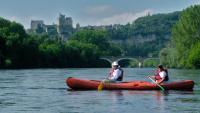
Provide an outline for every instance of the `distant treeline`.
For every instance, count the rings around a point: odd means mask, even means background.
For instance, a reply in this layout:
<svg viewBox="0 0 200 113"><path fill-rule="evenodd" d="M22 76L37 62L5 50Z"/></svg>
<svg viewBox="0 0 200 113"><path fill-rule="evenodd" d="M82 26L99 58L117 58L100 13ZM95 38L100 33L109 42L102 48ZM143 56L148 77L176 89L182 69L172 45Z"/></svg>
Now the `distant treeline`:
<svg viewBox="0 0 200 113"><path fill-rule="evenodd" d="M0 18L0 68L30 68L53 67L94 67L111 66L108 62L98 60L100 56L121 56L147 57L145 56L156 57L160 57L163 64L169 67L190 68L199 68L200 66L200 21L200 6L192 6L186 9L182 12L177 12L166 14L158 14L150 16L151 15L139 18L132 23L129 23L125 25L118 25L109 29L83 29L74 33L67 41L63 41L60 37L56 36L50 37L47 35L42 35L27 33L21 24L7 20L3 18Z"/></svg>
<svg viewBox="0 0 200 113"><path fill-rule="evenodd" d="M178 20L181 12L172 12L174 13L162 14L157 14L150 16L150 15L138 18L137 20L132 23L129 23L125 25L121 25L113 28L108 31L109 35L114 43L117 43L119 47L123 50L123 54L129 56L143 56L141 57L151 56L158 57L159 53L159 51L169 43L171 36L171 30L173 26Z"/></svg>
<svg viewBox="0 0 200 113"><path fill-rule="evenodd" d="M62 41L60 37L56 36L52 36L37 34L26 33L24 28L21 24L4 19L0 17L0 68L27 68L50 67L96 67L109 66L109 64L99 60L99 56L117 56L124 55L138 57L146 56L150 55L154 56L158 56L159 50L164 47L169 40L170 30L172 26L178 18L179 12L167 14L160 14L138 18L135 22L125 25L119 25L108 30L98 29L84 29L74 33L68 41Z"/></svg>
<svg viewBox="0 0 200 113"><path fill-rule="evenodd" d="M118 55L122 54L119 48L112 45L108 42L108 37L106 31L100 30L85 30L75 33L70 40L66 41L62 41L59 37L51 37L51 38L46 35L41 35L27 34L24 29L22 25L2 18L0 18L0 68L25 68L58 67L99 67L104 66L109 64L99 63L99 56L106 55Z"/></svg>

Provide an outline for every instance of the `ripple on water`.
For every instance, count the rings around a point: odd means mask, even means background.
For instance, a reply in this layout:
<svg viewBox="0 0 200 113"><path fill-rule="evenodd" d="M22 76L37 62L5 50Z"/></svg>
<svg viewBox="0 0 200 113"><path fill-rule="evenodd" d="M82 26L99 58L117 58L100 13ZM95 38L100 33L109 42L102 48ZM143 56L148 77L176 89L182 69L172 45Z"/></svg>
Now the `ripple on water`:
<svg viewBox="0 0 200 113"><path fill-rule="evenodd" d="M5 108L6 107L13 106L17 103L13 102L9 101L11 100L4 99L0 99L0 108Z"/></svg>
<svg viewBox="0 0 200 113"><path fill-rule="evenodd" d="M193 98L176 98L175 102L176 101L178 101L186 103L200 103L200 99L196 97L191 97Z"/></svg>
<svg viewBox="0 0 200 113"><path fill-rule="evenodd" d="M186 74L185 71L179 70L169 70L170 76L173 80L191 79L195 81L195 87L193 92L185 91L170 91L166 92L154 91L125 91L127 90L119 91L104 91L104 90L100 92L96 91L78 91L68 90L64 79L70 76L77 77L87 79L91 79L98 80L103 77L107 74L108 68L102 69L104 68L85 69L42 69L18 70L0 71L0 112L5 113L12 113L14 109L18 113L82 113L109 113L123 113L130 112L147 113L151 112L166 113L173 113L177 112L186 113L191 112L193 113L200 112L199 108L200 98L200 76L199 78L200 71L193 73L193 71L188 71ZM149 81L144 77L149 73L151 73L153 69L148 69L142 68L140 69L129 68L125 69L126 73L125 80L142 80Z"/></svg>

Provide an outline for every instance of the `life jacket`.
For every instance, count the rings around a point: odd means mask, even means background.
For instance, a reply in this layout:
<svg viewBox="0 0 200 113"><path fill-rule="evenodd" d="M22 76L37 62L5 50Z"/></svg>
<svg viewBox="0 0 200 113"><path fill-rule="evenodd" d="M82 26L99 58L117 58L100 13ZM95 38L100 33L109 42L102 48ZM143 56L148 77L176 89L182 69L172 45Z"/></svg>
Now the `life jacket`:
<svg viewBox="0 0 200 113"><path fill-rule="evenodd" d="M160 72L160 70L156 70L155 73L155 78L156 80L160 80L161 78L159 74ZM168 75L168 71L169 70L165 69L164 70L166 74L166 76L164 80L164 81L168 81L169 79Z"/></svg>
<svg viewBox="0 0 200 113"><path fill-rule="evenodd" d="M120 68L117 68L121 71L121 75L117 78L117 81L122 81L123 79L123 75L124 71Z"/></svg>
<svg viewBox="0 0 200 113"><path fill-rule="evenodd" d="M167 69L164 69L165 73L166 71L166 76L164 80L164 81L168 81L169 80L168 71Z"/></svg>
<svg viewBox="0 0 200 113"><path fill-rule="evenodd" d="M160 74L159 76L160 70L158 68L155 72L155 80L160 80L161 79Z"/></svg>

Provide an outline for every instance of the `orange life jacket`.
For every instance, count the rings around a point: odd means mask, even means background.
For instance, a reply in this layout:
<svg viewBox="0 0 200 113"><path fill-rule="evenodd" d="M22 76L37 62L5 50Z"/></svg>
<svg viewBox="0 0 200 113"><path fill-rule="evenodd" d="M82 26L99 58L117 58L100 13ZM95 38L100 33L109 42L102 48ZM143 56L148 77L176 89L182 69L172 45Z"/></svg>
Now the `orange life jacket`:
<svg viewBox="0 0 200 113"><path fill-rule="evenodd" d="M158 70L155 71L155 80L160 80L161 78L159 74L160 72L159 68ZM166 76L164 80L164 81L168 81L169 79L168 74L168 70L166 69L163 70L166 72Z"/></svg>

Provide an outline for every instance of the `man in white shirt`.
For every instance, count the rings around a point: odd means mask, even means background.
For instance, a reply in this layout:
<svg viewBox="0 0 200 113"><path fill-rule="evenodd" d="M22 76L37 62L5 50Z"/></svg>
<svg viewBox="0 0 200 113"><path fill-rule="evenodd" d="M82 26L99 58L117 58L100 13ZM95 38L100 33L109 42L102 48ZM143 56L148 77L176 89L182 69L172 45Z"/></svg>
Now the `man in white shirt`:
<svg viewBox="0 0 200 113"><path fill-rule="evenodd" d="M119 66L117 62L113 62L112 65L112 67L109 73L109 75L107 79L103 81L106 82L111 82L122 81L123 77L123 71Z"/></svg>

